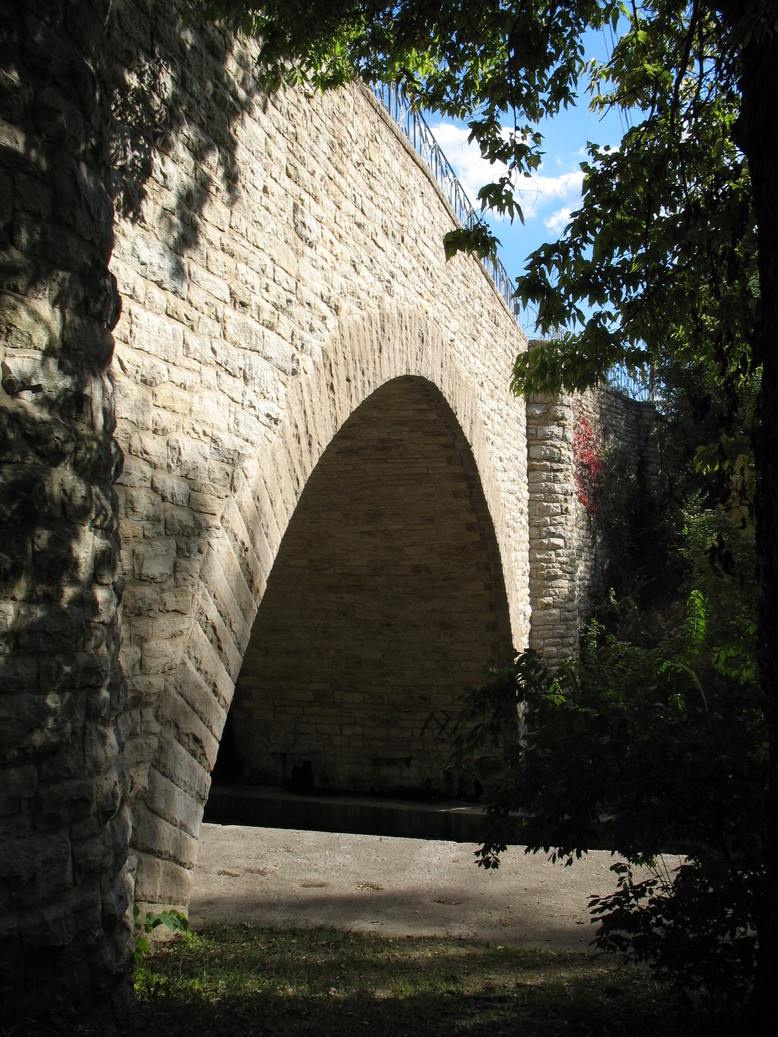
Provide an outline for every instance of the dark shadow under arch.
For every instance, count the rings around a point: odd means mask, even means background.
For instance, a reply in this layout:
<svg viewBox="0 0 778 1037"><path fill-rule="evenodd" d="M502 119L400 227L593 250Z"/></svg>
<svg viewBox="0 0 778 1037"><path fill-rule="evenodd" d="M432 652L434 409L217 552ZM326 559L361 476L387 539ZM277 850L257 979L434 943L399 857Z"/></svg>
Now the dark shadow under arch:
<svg viewBox="0 0 778 1037"><path fill-rule="evenodd" d="M250 782L298 788L383 793L457 794L445 770L462 690L480 676L482 665L507 659L511 648L510 621L498 547L472 452L446 400L433 384L416 376L392 379L366 399L336 435L311 474L284 536L252 632L232 703L233 769Z"/></svg>

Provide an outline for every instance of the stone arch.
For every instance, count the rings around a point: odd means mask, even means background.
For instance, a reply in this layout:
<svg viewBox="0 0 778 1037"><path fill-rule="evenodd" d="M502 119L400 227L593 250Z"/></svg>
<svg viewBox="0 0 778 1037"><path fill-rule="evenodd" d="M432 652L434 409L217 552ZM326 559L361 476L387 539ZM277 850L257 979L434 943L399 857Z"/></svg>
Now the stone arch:
<svg viewBox="0 0 778 1037"><path fill-rule="evenodd" d="M502 567L491 521L471 451L447 402L432 382L412 375L386 381L359 405L332 440L309 477L284 536L246 650L231 709L236 756L243 776L255 783L296 788L388 794L456 795L466 791L447 770L462 690L480 678L482 665L501 663L511 655L511 637Z"/></svg>
<svg viewBox="0 0 778 1037"><path fill-rule="evenodd" d="M202 814L224 724L257 612L285 532L310 475L336 433L367 398L392 380L410 376L433 384L450 409L470 450L491 521L504 577L513 643L526 644L525 602L521 587L528 574L516 571L511 541L511 503L493 462L495 430L488 430L474 380L467 375L440 328L414 311L384 309L342 324L325 348L309 359L288 395L285 414L272 441L252 460L234 468L231 493L211 533L200 572L195 614L180 661L159 702L156 718L159 732L144 794L134 809L135 896L137 904L187 904Z"/></svg>

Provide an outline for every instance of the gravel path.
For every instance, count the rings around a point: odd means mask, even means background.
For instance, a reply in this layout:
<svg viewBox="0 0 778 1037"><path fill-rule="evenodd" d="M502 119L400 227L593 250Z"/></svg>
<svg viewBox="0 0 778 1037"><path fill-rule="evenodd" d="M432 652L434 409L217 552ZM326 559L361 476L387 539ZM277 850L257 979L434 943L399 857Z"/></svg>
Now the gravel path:
<svg viewBox="0 0 778 1037"><path fill-rule="evenodd" d="M551 863L542 855L526 855L518 846L506 852L498 871L485 871L474 864L474 844L400 838L205 824L201 832L198 864L194 872L190 919L194 926L220 921L244 921L265 925L327 925L388 935L435 935L460 936L528 946L585 950L594 932L586 909L589 896L614 890L616 881L608 869L614 860L608 852L595 851L569 868Z"/></svg>

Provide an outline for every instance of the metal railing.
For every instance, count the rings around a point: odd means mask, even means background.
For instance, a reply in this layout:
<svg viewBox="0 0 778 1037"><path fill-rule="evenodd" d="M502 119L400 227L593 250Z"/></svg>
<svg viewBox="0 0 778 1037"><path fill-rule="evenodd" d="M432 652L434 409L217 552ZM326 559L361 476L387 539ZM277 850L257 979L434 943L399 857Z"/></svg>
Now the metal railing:
<svg viewBox="0 0 778 1037"><path fill-rule="evenodd" d="M371 90L400 128L413 147L431 171L449 204L464 227L471 228L477 224L478 217L451 165L442 151L424 118L412 105L403 91L393 84L374 83ZM481 262L512 313L517 314L513 284L501 262L485 257Z"/></svg>
<svg viewBox="0 0 778 1037"><path fill-rule="evenodd" d="M619 365L608 371L607 382L610 387L634 400L641 402L655 402L655 389L653 373L649 372L647 378L637 378L631 375L624 367Z"/></svg>

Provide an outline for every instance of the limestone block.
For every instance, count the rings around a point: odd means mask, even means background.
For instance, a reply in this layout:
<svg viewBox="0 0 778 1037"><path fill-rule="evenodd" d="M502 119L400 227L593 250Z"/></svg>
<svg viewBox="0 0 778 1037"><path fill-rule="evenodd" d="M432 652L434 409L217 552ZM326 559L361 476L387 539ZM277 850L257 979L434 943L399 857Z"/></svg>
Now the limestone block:
<svg viewBox="0 0 778 1037"><path fill-rule="evenodd" d="M195 480L207 480L208 476L209 456L209 447L204 443L189 437L181 436L171 436L167 442L167 463L168 471L180 477Z"/></svg>
<svg viewBox="0 0 778 1037"><path fill-rule="evenodd" d="M141 801L134 808L133 844L140 853L148 853L164 846L163 859L176 863L185 868L192 869L196 858L196 838L152 812L145 803ZM138 895L136 876L136 896Z"/></svg>
<svg viewBox="0 0 778 1037"><path fill-rule="evenodd" d="M20 919L20 926L28 935L29 941L40 947L66 947L72 944L78 935L86 936L88 943L96 944L102 935L101 914L101 899L99 887L94 880L88 885L71 891L70 895L61 897L55 904L39 909L25 912Z"/></svg>
<svg viewBox="0 0 778 1037"><path fill-rule="evenodd" d="M133 573L136 579L156 583L166 580L173 575L176 553L176 540L170 537L159 537L152 540L138 543L133 547Z"/></svg>
<svg viewBox="0 0 778 1037"><path fill-rule="evenodd" d="M6 767L3 772L3 793L11 797L28 798L34 795L39 781L37 770L33 764L26 763L17 766Z"/></svg>
<svg viewBox="0 0 778 1037"><path fill-rule="evenodd" d="M142 458L153 470L164 466L166 458L165 442L162 438L147 431L135 431L130 437L128 445L128 454Z"/></svg>
<svg viewBox="0 0 778 1037"><path fill-rule="evenodd" d="M197 362L202 365L207 365L213 361L214 354L213 331L218 332L218 328L203 328L202 319L198 320L193 317L194 327L190 329L187 322L183 332L183 357L188 360Z"/></svg>
<svg viewBox="0 0 778 1037"><path fill-rule="evenodd" d="M128 939L129 924L126 920L127 911L132 899L132 888L127 865L119 869L114 865L115 882L110 886L104 882L101 892L101 913L107 931L115 935L118 943L108 952L114 958L114 969L124 957L124 946ZM122 841L123 849L120 856L124 860L127 856L127 836ZM115 852L114 861L119 856Z"/></svg>
<svg viewBox="0 0 778 1037"><path fill-rule="evenodd" d="M176 673L176 689L181 696L193 709L217 739L220 737L226 717L226 710L223 704L219 702L211 686L210 687L185 655Z"/></svg>
<svg viewBox="0 0 778 1037"><path fill-rule="evenodd" d="M198 315L196 310L185 300L169 294L165 298L165 313L167 317L181 326L184 334L184 357L190 357L187 347L187 338L196 332L198 325Z"/></svg>
<svg viewBox="0 0 778 1037"><path fill-rule="evenodd" d="M150 639L142 645L141 673L147 675L169 674L177 669L186 641L185 636L163 640Z"/></svg>
<svg viewBox="0 0 778 1037"><path fill-rule="evenodd" d="M218 749L218 742L212 733L194 712L189 704L177 693L166 695L161 701L158 714L159 722L163 725L170 725L176 739L209 773L215 762Z"/></svg>
<svg viewBox="0 0 778 1037"><path fill-rule="evenodd" d="M222 552L210 551L203 564L202 578L208 589L207 596L214 607L206 610L212 625L214 614L219 616L219 629L227 635L219 638L223 650L227 645L229 654L240 657L247 643L250 632L250 623L235 592L241 593L244 607L251 610L251 619L253 620L254 605L253 598L245 584L234 561L234 556L231 557L233 571L229 580L222 567L221 560ZM231 555L228 547L228 561Z"/></svg>
<svg viewBox="0 0 778 1037"><path fill-rule="evenodd" d="M3 692L10 696L14 694L28 692L36 692L38 685L39 661L37 655L15 655L3 660L2 672L3 682Z"/></svg>
<svg viewBox="0 0 778 1037"><path fill-rule="evenodd" d="M528 456L531 461L561 461L564 455L562 451L559 447L547 445L531 445L528 450Z"/></svg>
<svg viewBox="0 0 778 1037"><path fill-rule="evenodd" d="M177 586L176 588L164 591L162 595L162 607L165 612L178 612L185 616L191 616L193 609L193 604L194 594L192 589L184 586Z"/></svg>
<svg viewBox="0 0 778 1037"><path fill-rule="evenodd" d="M133 348L149 354L170 364L179 364L183 354L183 330L178 324L150 313L133 303L129 308L130 330L130 341Z"/></svg>
<svg viewBox="0 0 778 1037"><path fill-rule="evenodd" d="M175 570L175 577L176 585L194 593L198 590L198 583L203 555L201 551L197 549L198 545L191 547L186 556L179 554L176 559Z"/></svg>
<svg viewBox="0 0 778 1037"><path fill-rule="evenodd" d="M162 641L178 639L187 634L191 625L191 617L177 612L172 612L155 615L151 617L140 617L133 620L132 627L133 640L143 645L152 638Z"/></svg>
<svg viewBox="0 0 778 1037"><path fill-rule="evenodd" d="M198 264L190 261L188 265L188 274L191 281L209 295L223 303L230 303L230 293L229 286L226 280L209 272Z"/></svg>
<svg viewBox="0 0 778 1037"><path fill-rule="evenodd" d="M187 289L186 272L179 256L160 241L147 238L139 234L132 241L132 255L135 261L137 273L156 284L165 291L186 299Z"/></svg>
<svg viewBox="0 0 778 1037"><path fill-rule="evenodd" d="M120 486L139 487L148 487L151 482L152 469L146 461L134 456L125 456L124 465L122 472L117 482Z"/></svg>
<svg viewBox="0 0 778 1037"><path fill-rule="evenodd" d="M191 886L191 871L179 865L143 852L138 852L134 885L134 897L141 910L141 917L145 916L146 910L157 911L164 907L176 907L185 909L189 902Z"/></svg>
<svg viewBox="0 0 778 1037"><path fill-rule="evenodd" d="M184 478L169 472L155 471L151 478L151 487L163 502L185 507L188 503L190 492L190 483Z"/></svg>
<svg viewBox="0 0 778 1037"><path fill-rule="evenodd" d="M196 840L199 836L204 804L180 788L171 780L152 767L145 801L152 812L184 831Z"/></svg>
<svg viewBox="0 0 778 1037"><path fill-rule="evenodd" d="M18 839L3 839L0 843L0 878L12 893L16 909L22 909L64 894L72 887L73 879L70 841L66 834L56 831Z"/></svg>
<svg viewBox="0 0 778 1037"><path fill-rule="evenodd" d="M217 428L213 432L210 445L210 455L211 465L215 462L225 465L230 474L229 478L231 482L232 473L236 468L240 468L250 461L254 450L243 440Z"/></svg>
<svg viewBox="0 0 778 1037"><path fill-rule="evenodd" d="M220 703L224 712L228 710L232 699L234 683L227 672L218 654L206 637L199 625L194 625L186 649L186 661ZM221 734L221 729L212 724L212 729L218 738ZM209 708L208 717L212 716Z"/></svg>
<svg viewBox="0 0 778 1037"><path fill-rule="evenodd" d="M210 786L210 772L182 746L175 739L170 732L163 732L160 738L156 769L192 798L192 799L202 803L206 802Z"/></svg>
<svg viewBox="0 0 778 1037"><path fill-rule="evenodd" d="M241 574L250 595L251 605L250 610L244 609L244 614L249 618L256 609L256 602L260 599L265 587L265 580L263 567L239 509L235 503L234 498L229 498L222 516L222 524L229 536L231 547L240 568Z"/></svg>
<svg viewBox="0 0 778 1037"><path fill-rule="evenodd" d="M155 388L150 409L151 418L150 423L151 430L158 436L167 436L181 429L184 415L188 413L188 402L185 406L179 397L178 410L169 410L156 406L163 401L163 395ZM175 390L171 391L175 397Z"/></svg>
<svg viewBox="0 0 778 1037"><path fill-rule="evenodd" d="M196 512L187 507L164 504L161 510L164 523L164 531L167 536L179 538L194 538L202 531L203 525Z"/></svg>
<svg viewBox="0 0 778 1037"><path fill-rule="evenodd" d="M171 431L180 427L183 419L191 413L192 401L187 395L180 392L176 385L169 381L165 381L154 387L152 394L152 399L155 412L152 421L152 430L158 435L163 435L165 430Z"/></svg>
<svg viewBox="0 0 778 1037"><path fill-rule="evenodd" d="M212 356L211 362L218 368L235 379L242 379L246 360L245 346L240 339L236 340L231 337L227 342L216 338L212 340L210 349ZM252 321L245 319L245 325L251 332L256 333L256 327ZM229 382L221 382L218 384L229 385ZM228 326L232 322L228 317Z"/></svg>
<svg viewBox="0 0 778 1037"><path fill-rule="evenodd" d="M91 838L73 843L73 864L75 881L81 884L88 876L104 874L112 866L114 858L113 847L113 838L110 829L106 828Z"/></svg>

